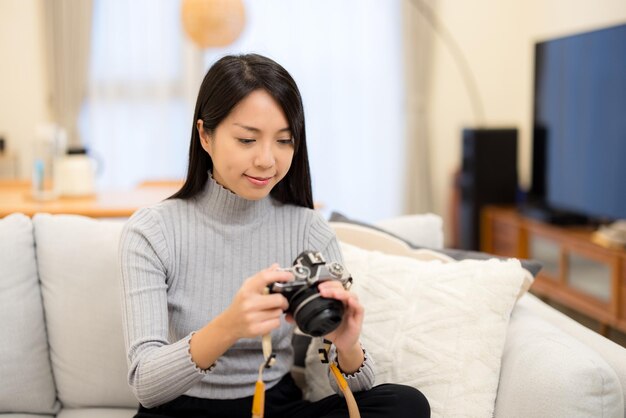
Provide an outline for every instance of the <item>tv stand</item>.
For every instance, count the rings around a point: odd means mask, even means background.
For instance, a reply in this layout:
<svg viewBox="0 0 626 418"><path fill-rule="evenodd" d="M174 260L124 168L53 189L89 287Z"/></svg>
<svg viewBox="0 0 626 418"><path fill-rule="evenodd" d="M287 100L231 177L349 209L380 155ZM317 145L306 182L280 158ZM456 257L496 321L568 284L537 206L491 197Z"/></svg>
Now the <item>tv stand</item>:
<svg viewBox="0 0 626 418"><path fill-rule="evenodd" d="M554 225L566 226L577 225L590 225L590 219L586 216L570 212L550 208L542 204L532 203L527 203L519 206L519 210L521 214L529 218L542 222Z"/></svg>
<svg viewBox="0 0 626 418"><path fill-rule="evenodd" d="M597 321L600 326L599 332L607 337L610 327L626 333L626 249L613 249L600 246L591 240L595 228L591 226L560 226L540 221L527 215L517 208L513 207L485 206L481 213L481 250L496 255L520 258L531 258L542 262L543 266L531 288L531 292L547 300L551 300Z"/></svg>

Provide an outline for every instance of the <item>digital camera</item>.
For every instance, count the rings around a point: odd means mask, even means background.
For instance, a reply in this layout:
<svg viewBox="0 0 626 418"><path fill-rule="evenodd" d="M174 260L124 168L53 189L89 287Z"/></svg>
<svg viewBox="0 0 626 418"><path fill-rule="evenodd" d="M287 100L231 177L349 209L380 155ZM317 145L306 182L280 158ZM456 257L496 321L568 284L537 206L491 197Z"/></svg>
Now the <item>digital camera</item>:
<svg viewBox="0 0 626 418"><path fill-rule="evenodd" d="M317 286L324 282L334 280L339 281L347 290L352 282L352 277L340 263L335 262L327 263L320 252L312 251L304 251L295 260L292 267L281 269L290 272L295 275L295 280L287 282L274 282L268 286L270 293L279 293L287 298L289 305L286 312L291 314L300 330L306 334L316 337L328 334L338 327L342 321L344 310L343 303L339 300L321 297Z"/></svg>

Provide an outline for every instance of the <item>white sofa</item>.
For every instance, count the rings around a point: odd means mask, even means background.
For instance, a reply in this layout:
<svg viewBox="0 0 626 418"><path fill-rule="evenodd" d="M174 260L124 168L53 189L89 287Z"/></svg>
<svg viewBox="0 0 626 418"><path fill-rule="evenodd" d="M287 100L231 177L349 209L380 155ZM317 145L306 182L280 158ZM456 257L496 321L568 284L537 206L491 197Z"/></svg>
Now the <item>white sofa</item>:
<svg viewBox="0 0 626 418"><path fill-rule="evenodd" d="M0 220L0 416L14 417L113 418L132 417L138 405L126 381L127 367L122 338L119 274L117 259L118 239L123 223L118 221L100 221L72 215L37 215L32 219L15 213ZM626 350L576 323L529 294L525 294L517 301L510 317L502 318L507 323L506 340L501 350L501 365L498 357L497 395L491 409L496 417L623 417L626 382ZM358 235L355 242L348 226L335 224L343 242L393 253L408 252L401 244L381 235ZM465 416L491 416L491 410L483 413L467 412ZM385 376L384 363L378 363L379 370ZM452 381L450 392L457 389Z"/></svg>

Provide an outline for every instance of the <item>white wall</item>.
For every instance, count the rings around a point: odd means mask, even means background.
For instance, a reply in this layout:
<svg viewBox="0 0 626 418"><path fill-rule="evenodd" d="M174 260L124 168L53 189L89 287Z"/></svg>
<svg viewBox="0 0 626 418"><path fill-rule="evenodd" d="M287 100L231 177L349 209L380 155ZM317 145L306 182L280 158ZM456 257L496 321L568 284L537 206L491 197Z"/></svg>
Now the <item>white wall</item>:
<svg viewBox="0 0 626 418"><path fill-rule="evenodd" d="M30 173L31 146L36 124L50 122L51 115L48 103L47 82L45 69L42 26L43 8L41 0L0 0L0 134L6 138L9 148L19 155L21 177L28 177Z"/></svg>
<svg viewBox="0 0 626 418"><path fill-rule="evenodd" d="M520 128L518 151L518 165L522 186L527 187L530 183L531 124L532 120L533 46L536 41L626 22L626 0L527 0L523 1L481 0L439 0L436 12L439 18L452 34L463 51L475 75L484 105L487 126L511 125ZM458 68L449 51L440 38L435 40L433 63L433 78L429 109L429 118L434 198L434 211L445 217L445 224L449 226L448 203L451 190L452 173L460 164L460 153L461 129L475 124L470 102Z"/></svg>

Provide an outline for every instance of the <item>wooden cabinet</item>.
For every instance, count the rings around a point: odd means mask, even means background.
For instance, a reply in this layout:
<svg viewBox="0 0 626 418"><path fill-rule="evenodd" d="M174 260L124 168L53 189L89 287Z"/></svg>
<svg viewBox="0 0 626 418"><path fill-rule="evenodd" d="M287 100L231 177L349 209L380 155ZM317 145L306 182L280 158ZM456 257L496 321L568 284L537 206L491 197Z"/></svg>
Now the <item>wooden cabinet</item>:
<svg viewBox="0 0 626 418"><path fill-rule="evenodd" d="M593 243L591 239L593 228L587 227L561 227L543 223L524 217L514 208L489 206L482 209L481 217L481 250L486 252L504 256L535 259L543 263L544 267L537 277L531 289L534 294L557 302L597 320L601 325L600 333L606 334L609 326L626 333L626 250L608 249Z"/></svg>

